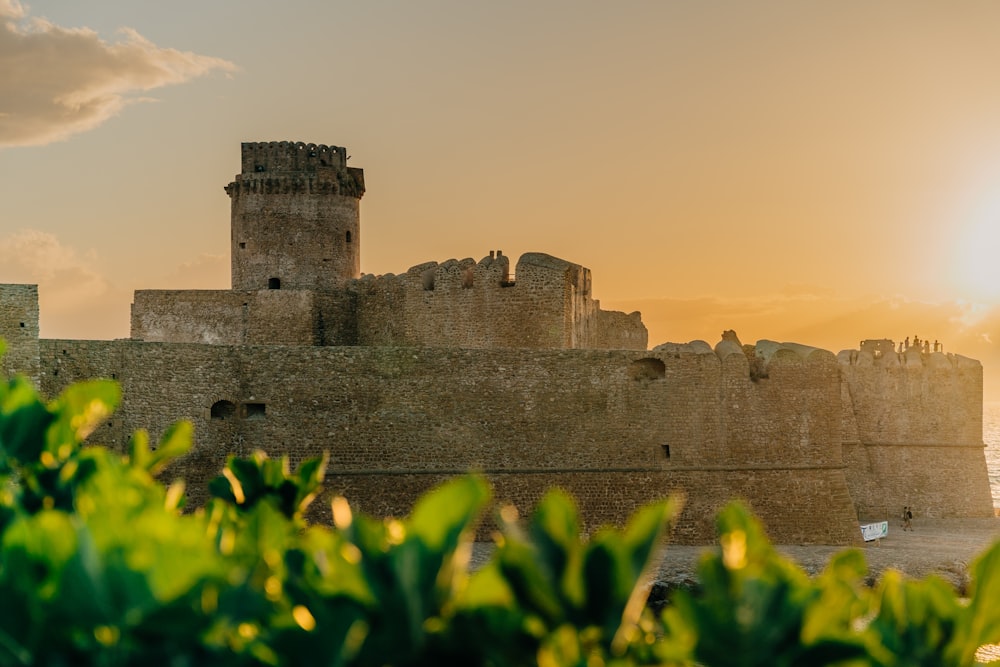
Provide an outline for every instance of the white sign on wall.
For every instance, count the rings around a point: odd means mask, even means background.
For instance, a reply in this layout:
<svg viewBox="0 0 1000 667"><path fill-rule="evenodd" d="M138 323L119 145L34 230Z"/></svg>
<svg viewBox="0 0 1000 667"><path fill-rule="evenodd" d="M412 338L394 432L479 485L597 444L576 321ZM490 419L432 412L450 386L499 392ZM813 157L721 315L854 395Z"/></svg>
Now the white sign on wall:
<svg viewBox="0 0 1000 667"><path fill-rule="evenodd" d="M882 538L887 537L888 533L888 521L866 524L862 524L860 527L864 541L866 542L876 540Z"/></svg>

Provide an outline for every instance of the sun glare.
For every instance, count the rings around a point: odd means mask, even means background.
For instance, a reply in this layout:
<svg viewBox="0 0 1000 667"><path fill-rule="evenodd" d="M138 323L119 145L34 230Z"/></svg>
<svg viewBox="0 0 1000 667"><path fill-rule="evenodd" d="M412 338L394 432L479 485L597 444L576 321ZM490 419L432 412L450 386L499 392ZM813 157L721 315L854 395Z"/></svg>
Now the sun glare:
<svg viewBox="0 0 1000 667"><path fill-rule="evenodd" d="M956 250L954 274L958 287L966 297L973 299L1000 301L1000 202L987 215L983 215L960 230L956 239Z"/></svg>

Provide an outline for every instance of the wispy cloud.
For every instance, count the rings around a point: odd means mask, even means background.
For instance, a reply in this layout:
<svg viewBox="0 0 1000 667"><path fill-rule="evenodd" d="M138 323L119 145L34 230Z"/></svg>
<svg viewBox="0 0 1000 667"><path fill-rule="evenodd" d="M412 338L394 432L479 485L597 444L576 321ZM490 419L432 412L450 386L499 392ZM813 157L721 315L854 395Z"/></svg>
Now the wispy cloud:
<svg viewBox="0 0 1000 667"><path fill-rule="evenodd" d="M96 127L116 114L129 104L149 100L138 93L168 85L181 83L214 71L233 72L237 66L223 59L157 46L131 28L121 28L119 42L108 43L88 28L64 28L38 17L31 17L19 0L0 0L0 146L44 145Z"/></svg>
<svg viewBox="0 0 1000 667"><path fill-rule="evenodd" d="M228 256L203 253L192 259L183 262L161 277L154 278L145 288L156 289L229 289L231 284L231 268Z"/></svg>
<svg viewBox="0 0 1000 667"><path fill-rule="evenodd" d="M42 334L46 337L78 337L111 338L127 332L129 294L123 290L115 287L98 269L99 259L94 251L82 252L63 243L55 235L35 230L24 230L0 238L0 283L38 283Z"/></svg>
<svg viewBox="0 0 1000 667"><path fill-rule="evenodd" d="M96 269L97 259L93 252L82 253L71 247L63 244L52 234L35 230L23 230L0 238L0 282L20 282L29 281L48 284L61 283L72 289L76 297L96 296L107 289L107 282Z"/></svg>

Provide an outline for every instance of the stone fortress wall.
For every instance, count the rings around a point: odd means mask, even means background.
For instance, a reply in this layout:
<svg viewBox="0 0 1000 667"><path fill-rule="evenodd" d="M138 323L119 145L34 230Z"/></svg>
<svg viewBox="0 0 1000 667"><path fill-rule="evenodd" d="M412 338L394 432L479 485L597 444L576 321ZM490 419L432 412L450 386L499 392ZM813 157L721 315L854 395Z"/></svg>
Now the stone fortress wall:
<svg viewBox="0 0 1000 667"><path fill-rule="evenodd" d="M39 313L37 285L22 285L0 284L0 338L6 343L7 349L0 362L0 370L9 377L17 371L30 378L37 384L39 380Z"/></svg>
<svg viewBox="0 0 1000 667"><path fill-rule="evenodd" d="M171 473L187 477L193 501L231 453L246 454L257 448L297 461L329 451L328 487L371 514L404 514L418 494L448 476L479 469L495 483L498 497L526 510L552 485L576 494L588 526L622 522L638 505L681 490L688 504L674 538L683 543L711 541L713 513L731 497L747 499L777 542L843 544L859 541L858 519L884 518L910 504L920 516L992 516L982 439L982 369L980 363L953 354L873 351L871 345L838 354L791 343L764 341L745 347L730 331L713 347L702 341L648 347L640 315L602 311L592 296L589 270L539 252L523 255L512 275L506 255L419 265L400 275L354 277L346 263L312 290L286 277L324 271L323 255L294 265L280 260L296 247L278 244L256 284L231 291L139 291L133 304L133 339L114 341L37 340L37 294L20 285L0 292L4 333L14 317L35 335L14 339L12 360L36 371L44 393L53 395L70 382L95 376L114 377L123 385L123 406L92 438L122 448L137 427L159 434L178 418L194 421L196 449ZM309 166L322 156L346 156L342 148L285 143L243 145L243 177L302 160ZM359 190L315 191L300 185L262 197L346 197L357 201ZM287 218L280 226L295 239L296 225L317 226L317 220ZM331 214L336 239L346 241L339 214ZM19 305L17 295L34 295L35 306ZM359 173L343 182L364 183ZM275 277L281 285L260 286Z"/></svg>
<svg viewBox="0 0 1000 667"><path fill-rule="evenodd" d="M919 516L962 516L966 510L973 515L993 506L989 488L979 480L988 480L982 434L982 368L979 362L960 356L939 352L925 353L913 347L902 353L890 352L883 355L850 351L839 353L844 411L842 439L851 492L860 513L869 516L897 516L901 507L909 504Z"/></svg>

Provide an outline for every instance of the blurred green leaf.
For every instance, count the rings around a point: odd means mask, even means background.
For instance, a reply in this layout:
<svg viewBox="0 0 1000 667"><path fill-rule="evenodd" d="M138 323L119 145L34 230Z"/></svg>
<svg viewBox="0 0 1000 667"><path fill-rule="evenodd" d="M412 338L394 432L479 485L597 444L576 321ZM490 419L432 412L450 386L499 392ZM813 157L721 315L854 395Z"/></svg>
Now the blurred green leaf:
<svg viewBox="0 0 1000 667"><path fill-rule="evenodd" d="M111 380L91 380L70 385L49 406L49 410L58 416L55 422L51 424L46 434L46 450L60 460L67 458L80 443L114 412L120 403L121 393L118 384Z"/></svg>
<svg viewBox="0 0 1000 667"><path fill-rule="evenodd" d="M0 447L6 456L25 464L39 461L45 448L45 434L56 418L39 399L35 390L28 380L22 377L17 377L2 385L4 390L0 395Z"/></svg>

